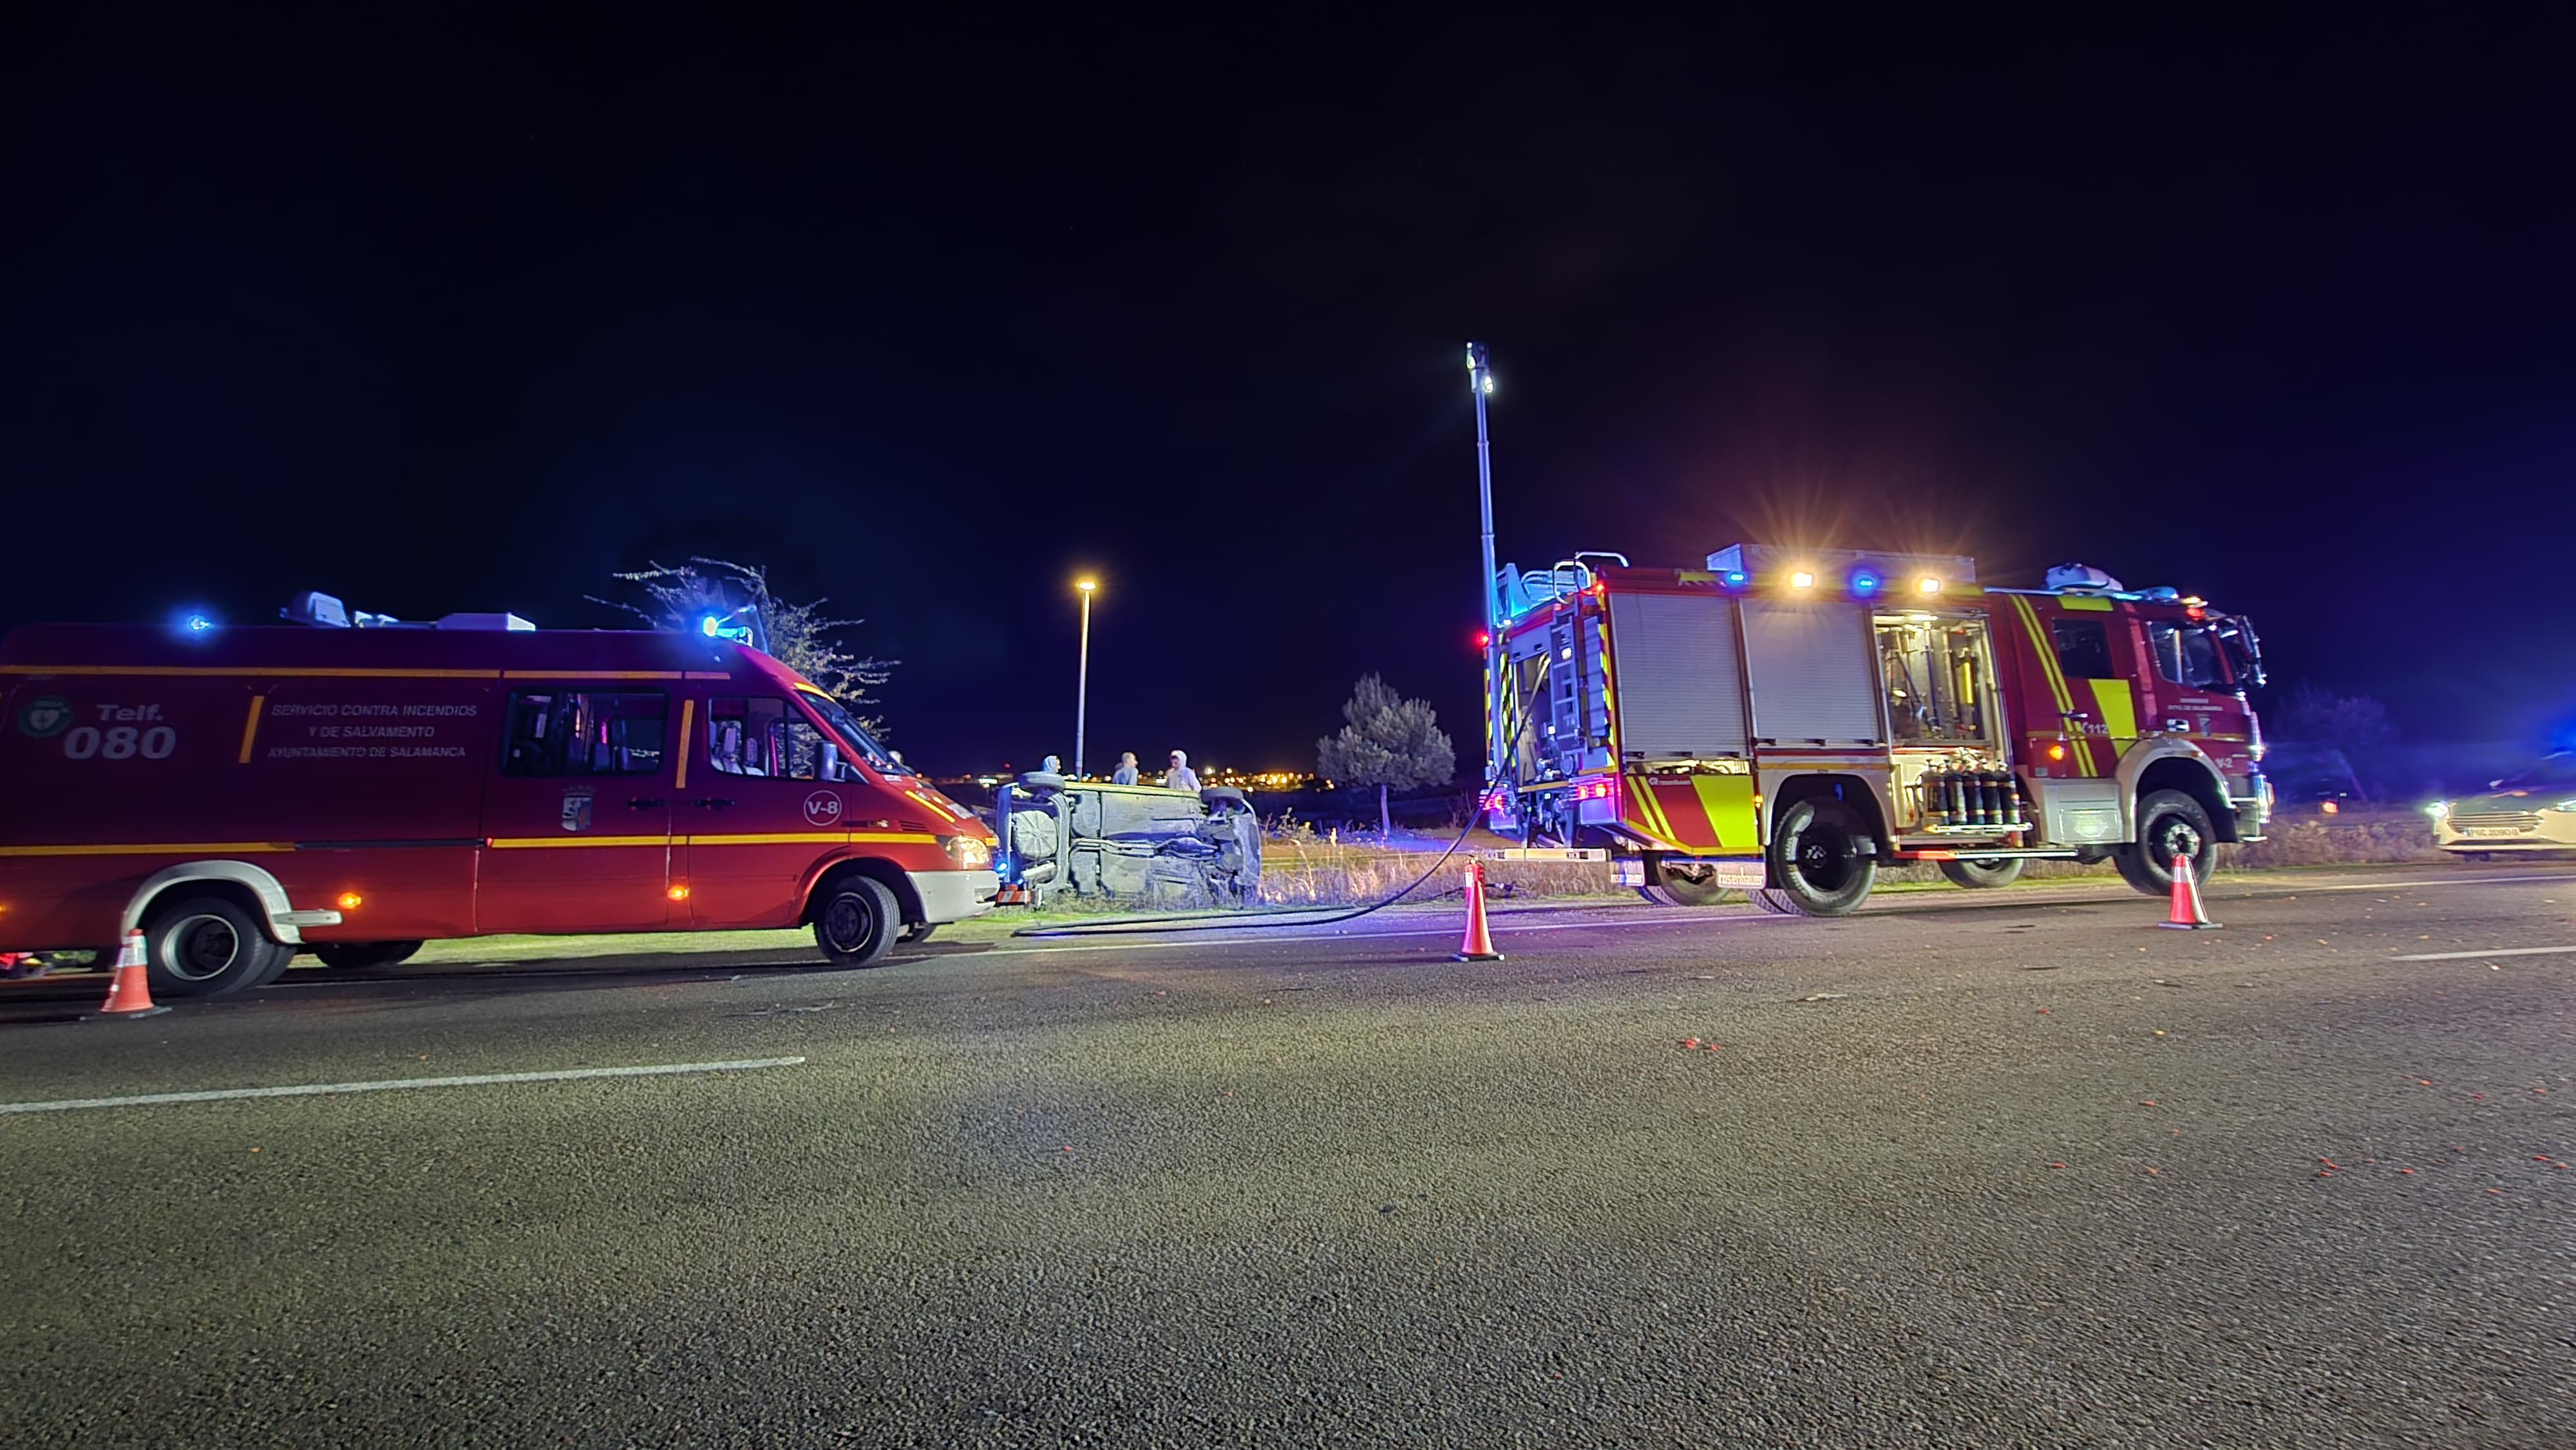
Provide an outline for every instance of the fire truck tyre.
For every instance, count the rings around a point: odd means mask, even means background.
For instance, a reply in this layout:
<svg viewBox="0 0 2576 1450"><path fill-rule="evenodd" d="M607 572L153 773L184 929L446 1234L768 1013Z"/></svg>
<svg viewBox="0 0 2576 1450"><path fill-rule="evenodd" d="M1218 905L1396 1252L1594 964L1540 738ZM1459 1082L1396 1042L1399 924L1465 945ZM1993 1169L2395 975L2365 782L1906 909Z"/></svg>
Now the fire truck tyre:
<svg viewBox="0 0 2576 1450"><path fill-rule="evenodd" d="M317 944L313 949L316 957L328 968L344 970L364 969L394 965L411 957L424 944L419 941L378 942Z"/></svg>
<svg viewBox="0 0 2576 1450"><path fill-rule="evenodd" d="M1868 895L1874 882L1876 860L1865 852L1868 843L1865 831L1844 807L1830 800L1805 800L1787 807L1778 818L1771 850L1773 876L1780 884L1777 890L1794 913L1810 916L1840 916L1855 910Z"/></svg>
<svg viewBox="0 0 2576 1450"><path fill-rule="evenodd" d="M1947 860L1938 863L1941 872L1948 880L1961 887L1971 889L1985 889L2003 887L2018 879L2026 865L2026 859L2005 857Z"/></svg>
<svg viewBox="0 0 2576 1450"><path fill-rule="evenodd" d="M912 923L906 925L899 940L908 944L915 944L928 941L937 928L937 923Z"/></svg>
<svg viewBox="0 0 2576 1450"><path fill-rule="evenodd" d="M1646 889L1653 894L1648 898L1672 906L1705 906L1719 904L1728 894L1729 889L1718 884L1716 867L1705 863L1664 861L1658 869L1659 885Z"/></svg>
<svg viewBox="0 0 2576 1450"><path fill-rule="evenodd" d="M2195 880L2206 885L2218 862L2218 839L2207 812L2197 799L2180 791L2158 791L2143 798L2138 805L2139 841L2116 849L2113 859L2121 877L2144 895L2167 896L2172 888L2171 862L2176 854L2190 856Z"/></svg>
<svg viewBox="0 0 2576 1450"><path fill-rule="evenodd" d="M156 908L144 927L149 981L154 994L191 998L216 997L255 987L269 980L282 959L291 959L292 949L270 940L252 913L224 898L203 896Z"/></svg>
<svg viewBox="0 0 2576 1450"><path fill-rule="evenodd" d="M813 920L817 946L830 961L844 966L867 966L878 962L894 944L901 929L900 913L891 889L866 876L846 876L826 886L816 902Z"/></svg>
<svg viewBox="0 0 2576 1450"><path fill-rule="evenodd" d="M1789 902L1784 892L1770 888L1758 888L1747 893L1751 902L1766 913L1783 915L1796 914L1796 910Z"/></svg>

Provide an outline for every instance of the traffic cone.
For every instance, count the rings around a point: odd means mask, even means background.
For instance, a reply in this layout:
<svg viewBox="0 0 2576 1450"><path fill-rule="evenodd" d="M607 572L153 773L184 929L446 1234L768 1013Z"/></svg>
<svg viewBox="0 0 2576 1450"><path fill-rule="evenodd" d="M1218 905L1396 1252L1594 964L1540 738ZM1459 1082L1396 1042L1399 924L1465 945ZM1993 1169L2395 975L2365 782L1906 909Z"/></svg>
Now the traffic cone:
<svg viewBox="0 0 2576 1450"><path fill-rule="evenodd" d="M1488 926L1482 865L1481 861L1473 861L1466 871L1465 884L1468 915L1462 946L1453 959L1461 961L1501 961L1504 956L1494 949Z"/></svg>
<svg viewBox="0 0 2576 1450"><path fill-rule="evenodd" d="M168 1008L154 1005L149 994L144 935L140 930L128 931L118 959L107 1001L93 1017L116 1018L135 1018L167 1012Z"/></svg>
<svg viewBox="0 0 2576 1450"><path fill-rule="evenodd" d="M2168 921L2156 925L2167 928L2189 930L2218 929L2220 925L2208 919L2202 904L2198 887L2192 876L2189 856L2177 852L2173 862L2171 898Z"/></svg>

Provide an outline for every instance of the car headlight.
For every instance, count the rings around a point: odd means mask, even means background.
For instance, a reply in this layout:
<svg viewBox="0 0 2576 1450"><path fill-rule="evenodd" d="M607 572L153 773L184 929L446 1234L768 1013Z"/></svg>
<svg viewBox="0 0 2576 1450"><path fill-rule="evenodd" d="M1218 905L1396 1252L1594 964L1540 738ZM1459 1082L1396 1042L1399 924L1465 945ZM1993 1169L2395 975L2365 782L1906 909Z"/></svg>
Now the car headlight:
<svg viewBox="0 0 2576 1450"><path fill-rule="evenodd" d="M2437 801L2425 807L2426 813L2436 821L2445 820L2451 811L2451 803L2444 801Z"/></svg>
<svg viewBox="0 0 2576 1450"><path fill-rule="evenodd" d="M2561 812L2576 811L2576 799L2569 799L2558 802L2554 809Z"/></svg>
<svg viewBox="0 0 2576 1450"><path fill-rule="evenodd" d="M991 848L986 842L976 837L954 836L941 838L943 848L957 868L972 870L989 868L991 861Z"/></svg>

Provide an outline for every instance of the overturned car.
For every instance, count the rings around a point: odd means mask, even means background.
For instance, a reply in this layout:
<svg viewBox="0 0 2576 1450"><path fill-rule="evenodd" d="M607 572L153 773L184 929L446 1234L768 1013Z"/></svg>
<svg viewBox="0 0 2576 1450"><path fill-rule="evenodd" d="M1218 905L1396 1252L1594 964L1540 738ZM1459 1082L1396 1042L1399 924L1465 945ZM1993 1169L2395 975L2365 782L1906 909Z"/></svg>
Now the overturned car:
<svg viewBox="0 0 2576 1450"><path fill-rule="evenodd" d="M1002 882L1001 900L1041 906L1067 891L1077 898L1169 910L1248 906L1258 898L1261 824L1240 791L1228 788L1188 791L1073 781L1050 773L1029 773L996 791L996 867Z"/></svg>

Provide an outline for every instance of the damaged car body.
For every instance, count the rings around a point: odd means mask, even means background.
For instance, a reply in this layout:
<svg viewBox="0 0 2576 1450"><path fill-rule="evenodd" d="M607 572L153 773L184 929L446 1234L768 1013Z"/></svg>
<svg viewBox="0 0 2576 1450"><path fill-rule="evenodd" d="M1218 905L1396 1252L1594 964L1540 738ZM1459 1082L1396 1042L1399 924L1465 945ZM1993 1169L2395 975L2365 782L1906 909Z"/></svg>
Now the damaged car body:
<svg viewBox="0 0 2576 1450"><path fill-rule="evenodd" d="M1261 824L1240 790L1219 787L1197 792L1072 780L1050 773L1029 773L996 791L997 868L1003 885L1000 900L1040 906L1069 891L1076 898L1166 911L1248 906L1256 902L1261 865Z"/></svg>

